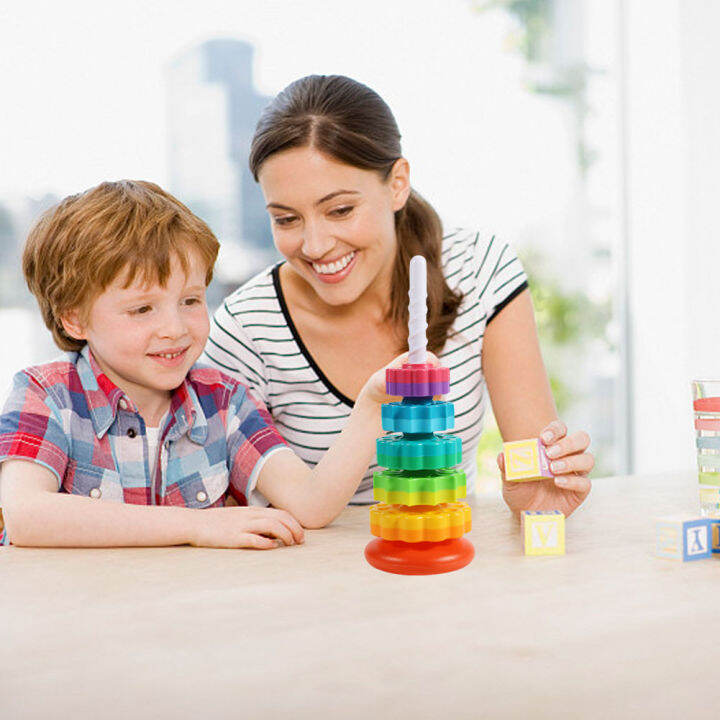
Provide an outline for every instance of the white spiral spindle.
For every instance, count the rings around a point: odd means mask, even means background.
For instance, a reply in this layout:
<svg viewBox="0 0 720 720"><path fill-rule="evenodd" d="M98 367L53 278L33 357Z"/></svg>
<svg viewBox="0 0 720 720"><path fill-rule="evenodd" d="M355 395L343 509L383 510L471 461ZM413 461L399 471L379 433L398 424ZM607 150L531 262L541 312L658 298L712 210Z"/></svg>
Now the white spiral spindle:
<svg viewBox="0 0 720 720"><path fill-rule="evenodd" d="M426 331L427 299L426 259L422 256L416 255L411 259L409 267L409 333L408 340L409 350L408 363L415 364L426 363L427 359L426 351L427 345Z"/></svg>

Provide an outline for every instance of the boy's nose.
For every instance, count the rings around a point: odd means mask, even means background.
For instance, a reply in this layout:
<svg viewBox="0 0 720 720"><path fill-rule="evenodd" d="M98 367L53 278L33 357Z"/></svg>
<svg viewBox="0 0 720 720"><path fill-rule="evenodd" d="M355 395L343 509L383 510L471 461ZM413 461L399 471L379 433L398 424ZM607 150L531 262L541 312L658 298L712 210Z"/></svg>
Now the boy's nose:
<svg viewBox="0 0 720 720"><path fill-rule="evenodd" d="M186 332L186 326L180 313L175 311L171 311L164 313L160 319L159 329L158 329L160 336L175 338L183 336Z"/></svg>

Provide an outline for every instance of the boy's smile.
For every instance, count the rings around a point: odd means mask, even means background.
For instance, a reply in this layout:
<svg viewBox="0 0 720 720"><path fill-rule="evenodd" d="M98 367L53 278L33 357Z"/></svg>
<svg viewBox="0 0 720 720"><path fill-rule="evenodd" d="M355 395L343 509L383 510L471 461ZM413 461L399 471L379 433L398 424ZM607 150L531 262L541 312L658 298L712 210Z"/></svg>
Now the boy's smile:
<svg viewBox="0 0 720 720"><path fill-rule="evenodd" d="M205 298L206 269L195 251L189 250L188 255L188 271L186 276L177 257L172 257L169 276L164 287L157 282L146 284L142 278L136 278L125 288L125 274L120 274L91 304L84 323L78 313L71 313L69 325L73 335L86 340L101 370L134 401L147 424L155 426L167 410L171 392L180 385L203 350L209 331L209 322Z"/></svg>

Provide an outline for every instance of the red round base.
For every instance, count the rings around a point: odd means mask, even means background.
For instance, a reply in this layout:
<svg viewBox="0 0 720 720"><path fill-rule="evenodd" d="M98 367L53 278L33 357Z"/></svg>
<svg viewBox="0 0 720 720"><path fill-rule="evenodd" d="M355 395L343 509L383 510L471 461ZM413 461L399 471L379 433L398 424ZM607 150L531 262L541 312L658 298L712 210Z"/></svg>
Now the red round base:
<svg viewBox="0 0 720 720"><path fill-rule="evenodd" d="M399 541L390 541L377 538L368 543L365 550L365 558L373 567L386 572L409 575L424 575L445 573L457 570L469 564L474 556L474 546L464 537L437 542L424 542L410 543Z"/></svg>

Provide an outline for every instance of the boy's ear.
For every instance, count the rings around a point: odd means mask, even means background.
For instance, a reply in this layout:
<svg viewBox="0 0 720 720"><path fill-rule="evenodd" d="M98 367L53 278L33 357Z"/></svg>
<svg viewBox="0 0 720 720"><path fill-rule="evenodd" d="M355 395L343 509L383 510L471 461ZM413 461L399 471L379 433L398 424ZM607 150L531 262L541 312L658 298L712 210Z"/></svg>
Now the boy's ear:
<svg viewBox="0 0 720 720"><path fill-rule="evenodd" d="M396 212L404 207L408 199L411 190L410 179L410 170L408 161L404 158L399 158L394 164L391 171L389 179L393 202L393 211Z"/></svg>
<svg viewBox="0 0 720 720"><path fill-rule="evenodd" d="M60 319L64 330L67 335L78 340L86 340L83 323L80 314L78 310L72 310L63 314Z"/></svg>

